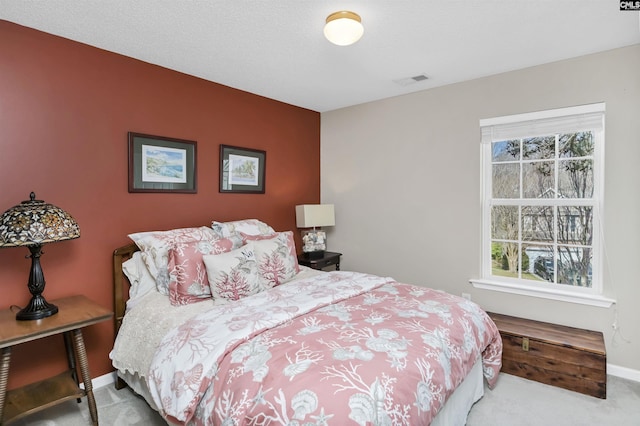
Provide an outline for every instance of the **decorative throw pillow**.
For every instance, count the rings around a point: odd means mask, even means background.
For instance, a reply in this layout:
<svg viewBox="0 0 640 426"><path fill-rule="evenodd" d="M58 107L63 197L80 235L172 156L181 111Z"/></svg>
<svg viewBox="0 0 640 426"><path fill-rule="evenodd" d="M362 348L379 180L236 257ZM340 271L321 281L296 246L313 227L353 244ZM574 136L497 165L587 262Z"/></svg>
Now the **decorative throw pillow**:
<svg viewBox="0 0 640 426"><path fill-rule="evenodd" d="M203 255L215 255L228 252L238 247L234 240L229 237L215 240L201 240L177 243L169 250L168 259L169 281L169 296L172 306L184 305L212 298L206 270L203 260Z"/></svg>
<svg viewBox="0 0 640 426"><path fill-rule="evenodd" d="M300 271L297 259L295 244L292 231L278 232L271 237L243 235L243 240L252 242L258 267L258 272L260 279L260 291L277 286L290 280Z"/></svg>
<svg viewBox="0 0 640 426"><path fill-rule="evenodd" d="M238 249L223 254L215 255L206 255L202 257L207 270L208 280L214 299L238 300L244 297L257 293L259 290L259 283L256 262L252 244L250 243Z"/></svg>
<svg viewBox="0 0 640 426"><path fill-rule="evenodd" d="M220 239L219 235L210 228L205 226L200 227L182 228L163 231L153 231L130 234L129 236L139 248L142 253L142 258L147 267L150 274L156 280L156 284L158 291L168 296L169 275L168 270L168 252L170 248L178 244L196 240L203 240L214 241ZM236 242L238 248L242 243L239 237Z"/></svg>
<svg viewBox="0 0 640 426"><path fill-rule="evenodd" d="M220 237L227 238L233 235L241 232L250 235L272 235L276 233L273 228L265 223L255 219L245 219L243 220L224 222L213 221L211 226L213 231L219 235Z"/></svg>

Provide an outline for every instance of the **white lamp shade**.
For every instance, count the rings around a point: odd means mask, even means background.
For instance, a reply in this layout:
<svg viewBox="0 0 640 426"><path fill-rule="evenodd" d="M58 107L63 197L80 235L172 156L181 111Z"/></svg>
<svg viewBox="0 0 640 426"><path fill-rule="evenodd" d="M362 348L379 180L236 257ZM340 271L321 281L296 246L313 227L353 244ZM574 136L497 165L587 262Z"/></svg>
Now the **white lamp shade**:
<svg viewBox="0 0 640 426"><path fill-rule="evenodd" d="M307 228L323 226L335 226L334 204L316 204L314 205L296 205L296 224L298 228Z"/></svg>
<svg viewBox="0 0 640 426"><path fill-rule="evenodd" d="M325 37L332 43L341 46L345 46L350 45L358 41L362 36L364 32L364 28L361 22L360 16L353 12L345 11L341 11L332 14L327 17L324 32Z"/></svg>

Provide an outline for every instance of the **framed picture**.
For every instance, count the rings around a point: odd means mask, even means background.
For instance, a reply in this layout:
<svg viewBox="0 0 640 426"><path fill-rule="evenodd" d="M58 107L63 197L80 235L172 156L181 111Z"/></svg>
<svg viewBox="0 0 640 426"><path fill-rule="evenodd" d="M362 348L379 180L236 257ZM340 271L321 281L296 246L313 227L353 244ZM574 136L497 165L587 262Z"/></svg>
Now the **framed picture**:
<svg viewBox="0 0 640 426"><path fill-rule="evenodd" d="M265 179L266 151L224 145L220 145L220 176L219 180L220 184L219 191L230 193L265 193Z"/></svg>
<svg viewBox="0 0 640 426"><path fill-rule="evenodd" d="M196 142L193 141L128 132L128 139L129 145L128 186L129 192L160 192L197 193L196 176Z"/></svg>

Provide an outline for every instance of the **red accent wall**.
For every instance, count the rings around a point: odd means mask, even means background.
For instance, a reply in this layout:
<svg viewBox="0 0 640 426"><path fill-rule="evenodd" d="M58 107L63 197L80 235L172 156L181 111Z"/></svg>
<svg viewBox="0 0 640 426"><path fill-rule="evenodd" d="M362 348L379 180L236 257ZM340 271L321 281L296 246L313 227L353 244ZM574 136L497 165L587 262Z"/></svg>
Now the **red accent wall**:
<svg viewBox="0 0 640 426"><path fill-rule="evenodd" d="M114 249L130 242L126 234L140 231L207 225L213 220L225 221L246 218L259 218L279 230L295 230L295 204L320 202L320 114L173 71L4 21L0 21L0 213L28 198L32 190L37 197L66 210L78 221L82 233L80 239L45 245L41 261L46 281L45 297L49 300L81 293L112 310L112 254ZM128 131L197 141L197 194L128 193L127 138ZM266 194L222 194L218 192L219 144L224 144L266 150ZM18 346L13 350L9 378L9 389L61 371L66 367L63 341L60 336ZM0 253L0 309L25 305L30 296L26 286L30 265L27 248L1 248ZM113 325L111 321L85 328L84 333L92 376L97 377L113 370L108 356L114 338Z"/></svg>

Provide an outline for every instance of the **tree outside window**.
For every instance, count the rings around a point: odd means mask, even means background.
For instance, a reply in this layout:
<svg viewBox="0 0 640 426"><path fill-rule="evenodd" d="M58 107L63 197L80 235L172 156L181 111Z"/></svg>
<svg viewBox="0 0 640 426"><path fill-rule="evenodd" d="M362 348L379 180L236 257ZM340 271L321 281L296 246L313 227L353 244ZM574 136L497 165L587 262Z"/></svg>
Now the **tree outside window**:
<svg viewBox="0 0 640 426"><path fill-rule="evenodd" d="M513 277L587 287L591 287L591 252L593 232L592 205L572 205L572 200L591 200L593 193L593 136L591 132L576 133L492 142L492 194L494 202L491 210L492 268L494 275ZM545 200L562 201L554 204L545 205Z"/></svg>
<svg viewBox="0 0 640 426"><path fill-rule="evenodd" d="M513 282L551 289L594 289L594 270L598 270L601 249L598 236L600 228L598 218L602 194L602 168L604 105L595 103L596 107L575 107L570 109L528 114L520 123L511 116L481 121L484 149L483 161L485 172L483 222L484 279ZM595 290L602 292L599 278ZM576 111L588 110L582 117ZM482 123L490 120L490 125Z"/></svg>

